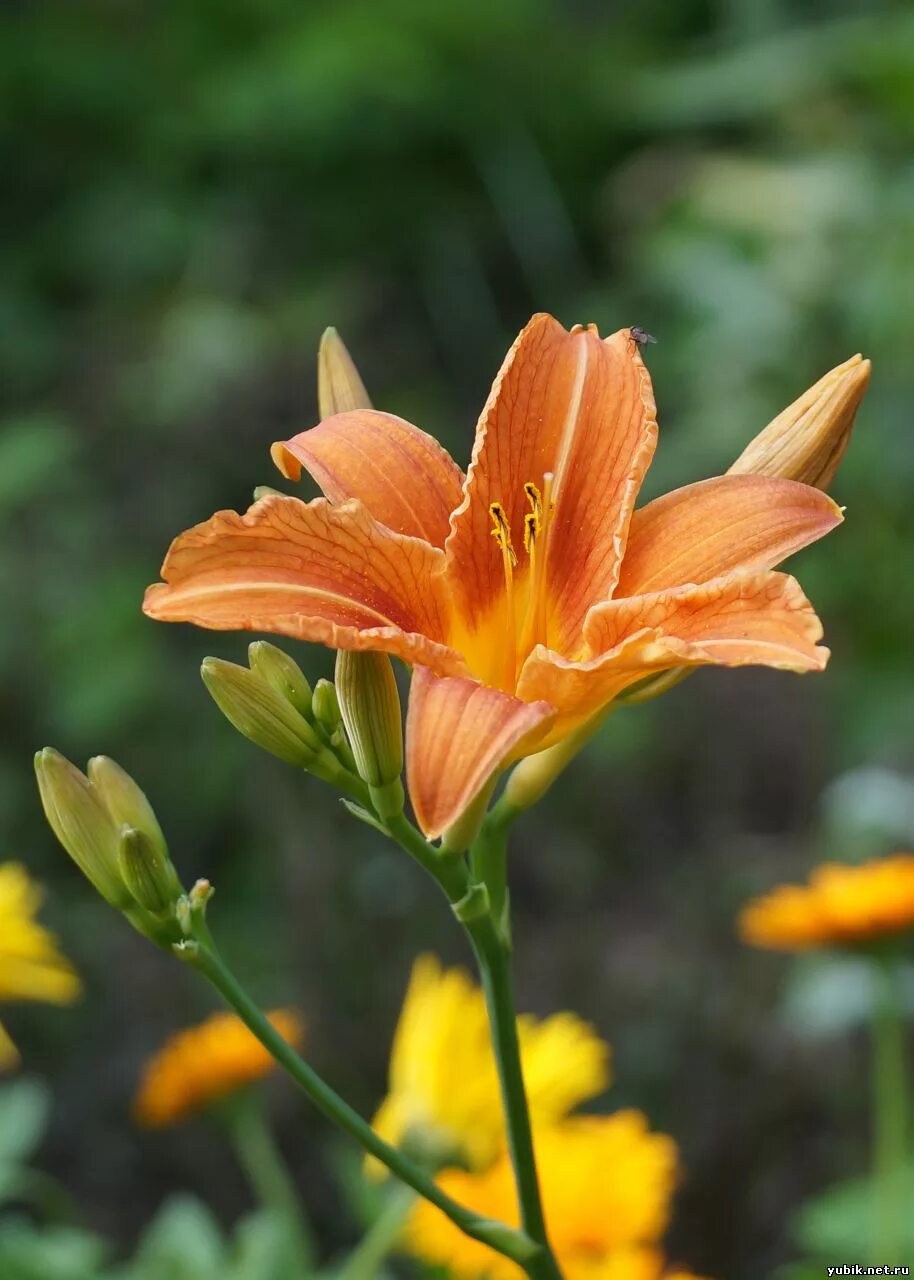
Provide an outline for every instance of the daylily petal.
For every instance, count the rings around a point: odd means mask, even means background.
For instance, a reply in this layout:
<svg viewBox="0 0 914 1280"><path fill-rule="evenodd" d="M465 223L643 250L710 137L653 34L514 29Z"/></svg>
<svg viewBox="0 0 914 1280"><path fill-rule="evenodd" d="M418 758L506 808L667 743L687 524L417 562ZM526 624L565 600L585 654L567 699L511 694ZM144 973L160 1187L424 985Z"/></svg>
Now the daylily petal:
<svg viewBox="0 0 914 1280"><path fill-rule="evenodd" d="M660 642L678 662L729 665L763 665L798 671L824 669L830 652L816 643L822 638L822 624L796 580L789 575L770 571L731 574L703 584L607 602L590 610L584 630L591 652L601 655L618 647L628 635L646 628L660 632Z"/></svg>
<svg viewBox="0 0 914 1280"><path fill-rule="evenodd" d="M549 645L567 651L578 641L587 611L597 601L610 598L617 583L635 503L657 443L656 407L649 375L628 329L623 329L600 342L594 333L586 334L588 362L576 424L567 433L563 447L566 453L556 474L555 513L548 537L548 576L551 598Z"/></svg>
<svg viewBox="0 0 914 1280"><path fill-rule="evenodd" d="M336 648L385 650L410 662L419 661L441 673L458 674L466 670L462 659L446 645L449 602L441 570L444 553L417 539L404 537L377 523L360 503L352 501L336 506L321 498L306 504L295 498L269 494L243 515L225 510L179 536L172 544L161 570L165 581L148 588L143 611L162 621L184 621L215 630L244 629L280 633Z"/></svg>
<svg viewBox="0 0 914 1280"><path fill-rule="evenodd" d="M408 789L417 821L428 838L436 838L453 825L496 770L524 754L547 731L556 711L546 702L526 702L466 678L440 678L422 666L415 667L412 679L406 727L406 765Z"/></svg>
<svg viewBox="0 0 914 1280"><path fill-rule="evenodd" d="M377 521L402 534L419 538L442 548L449 530L450 514L462 499L463 474L448 453L434 438L397 416L372 410L357 410L334 415L311 429L272 446L272 458L283 475L297 482L303 466L312 476L328 499L336 503L352 498L362 501Z"/></svg>
<svg viewBox="0 0 914 1280"><path fill-rule="evenodd" d="M530 482L542 491L545 472L555 476L548 557L555 585L554 622L557 645L580 629L588 605L612 593L630 512L657 438L650 381L628 329L601 341L594 330L579 327L568 333L552 316L536 315L515 341L497 377L479 422L462 505L455 511L446 548L450 571L462 592L464 612L475 618L484 615L503 590L503 561L491 538L490 504L501 503L516 550L524 546L524 516L531 510L523 487Z"/></svg>
<svg viewBox="0 0 914 1280"><path fill-rule="evenodd" d="M702 583L736 570L768 569L835 528L843 519L840 509L825 493L790 480L752 475L726 475L697 483L669 492L634 513L615 598L634 596L690 583Z"/></svg>
<svg viewBox="0 0 914 1280"><path fill-rule="evenodd" d="M576 663L540 647L527 658L518 686L518 696L550 700L559 709L555 727L546 744L582 722L630 685L655 672L680 665L762 665L797 671L822 670L830 653L816 642L822 637L821 623L795 579L783 574L767 571L731 575L701 585L613 600L592 608L584 628L590 649L598 656Z"/></svg>

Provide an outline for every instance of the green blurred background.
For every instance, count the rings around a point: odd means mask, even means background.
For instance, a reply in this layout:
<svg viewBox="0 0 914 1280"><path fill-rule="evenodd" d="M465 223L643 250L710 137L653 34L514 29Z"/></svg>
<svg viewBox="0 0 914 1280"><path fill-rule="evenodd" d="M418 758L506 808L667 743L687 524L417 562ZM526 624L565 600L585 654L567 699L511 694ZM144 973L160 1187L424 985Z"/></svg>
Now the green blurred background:
<svg viewBox="0 0 914 1280"><path fill-rule="evenodd" d="M117 920L64 860L40 818L30 754L50 742L78 761L105 751L137 775L154 800L182 873L215 881L214 919L232 958L265 1003L296 1002L308 1015L311 1059L366 1113L380 1100L391 1033L413 955L422 947L467 960L432 886L343 812L331 793L239 740L209 701L197 674L203 655L241 656L246 638L152 624L138 606L172 536L221 507L244 508L257 483L277 484L268 445L315 422L315 347L326 324L340 328L377 403L435 432L465 465L477 414L505 349L531 313L648 330L662 438L647 494L724 470L758 429L828 368L860 349L874 358L875 377L833 494L848 510L844 528L795 562L824 619L835 658L825 676L802 679L766 671L703 672L655 704L621 713L514 839L520 1004L539 1013L573 1006L613 1041L617 1079L607 1105L639 1104L680 1142L687 1171L669 1247L698 1271L753 1280L798 1254L790 1214L805 1197L866 1165L868 1082L854 975L746 951L734 937L733 917L744 899L826 855L848 858L914 844L912 351L914 347L914 10L885 0L628 0L344 0L6 1L0 10L0 418L3 855L23 858L51 889L46 914L85 977L86 999L72 1011L8 1010L29 1069L53 1081L57 1109L41 1161L70 1187L88 1222L129 1246L166 1191L189 1187L230 1222L248 1203L242 1179L203 1125L151 1137L130 1130L129 1099L142 1059L168 1032L212 1007L200 985ZM330 1252L354 1235L327 1171L338 1140L282 1086L272 1096L285 1147ZM331 654L288 643L310 676L331 674Z"/></svg>

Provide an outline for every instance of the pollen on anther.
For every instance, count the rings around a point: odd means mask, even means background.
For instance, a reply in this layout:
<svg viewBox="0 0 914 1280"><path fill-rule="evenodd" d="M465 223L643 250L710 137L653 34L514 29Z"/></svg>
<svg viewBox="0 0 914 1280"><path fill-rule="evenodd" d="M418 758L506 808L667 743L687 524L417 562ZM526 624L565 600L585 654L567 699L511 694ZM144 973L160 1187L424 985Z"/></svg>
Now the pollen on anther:
<svg viewBox="0 0 914 1280"><path fill-rule="evenodd" d="M508 556L512 566L516 565L517 558L512 545L509 524L503 508L500 503L495 502L490 505L489 511L493 526L491 533L504 554Z"/></svg>
<svg viewBox="0 0 914 1280"><path fill-rule="evenodd" d="M524 483L524 492L527 497L531 507L531 511L538 521L542 519L543 511L542 497L540 491L536 485L531 482Z"/></svg>
<svg viewBox="0 0 914 1280"><path fill-rule="evenodd" d="M536 512L530 512L524 518L524 546L525 550L529 555L535 544L537 534L539 526L539 520Z"/></svg>

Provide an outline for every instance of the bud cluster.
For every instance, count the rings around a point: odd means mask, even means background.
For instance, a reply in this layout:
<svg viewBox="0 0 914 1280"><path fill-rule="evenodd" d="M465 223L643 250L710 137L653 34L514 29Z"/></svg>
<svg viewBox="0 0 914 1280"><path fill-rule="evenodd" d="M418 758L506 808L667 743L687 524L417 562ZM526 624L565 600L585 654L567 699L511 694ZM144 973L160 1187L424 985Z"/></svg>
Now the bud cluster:
<svg viewBox="0 0 914 1280"><path fill-rule="evenodd" d="M46 817L58 840L97 890L112 905L124 913L139 930L162 945L171 945L177 935L176 909L184 891L171 860L165 839L148 799L133 779L114 761L101 755L90 760L85 775L53 748L45 748L36 754L35 765L39 790Z"/></svg>
<svg viewBox="0 0 914 1280"><path fill-rule="evenodd" d="M292 658L272 644L259 640L249 645L249 667L212 657L205 658L200 669L203 681L217 705L236 730L253 743L280 759L335 785L345 785L354 764L343 730L335 688L327 681L319 681L313 692L304 674Z"/></svg>

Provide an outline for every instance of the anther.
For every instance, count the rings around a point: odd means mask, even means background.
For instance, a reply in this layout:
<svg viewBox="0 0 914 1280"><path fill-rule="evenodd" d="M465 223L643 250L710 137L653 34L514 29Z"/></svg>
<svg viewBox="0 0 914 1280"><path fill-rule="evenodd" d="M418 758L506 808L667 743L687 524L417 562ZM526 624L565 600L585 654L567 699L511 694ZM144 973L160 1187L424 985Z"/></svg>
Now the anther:
<svg viewBox="0 0 914 1280"><path fill-rule="evenodd" d="M499 502L490 504L489 511L493 526L491 533L503 552L508 555L512 568L517 562L517 558L512 545L509 525L503 508Z"/></svg>
<svg viewBox="0 0 914 1280"><path fill-rule="evenodd" d="M524 518L524 546L527 553L532 558L534 554L535 542L539 527L539 522L536 512L530 512Z"/></svg>

